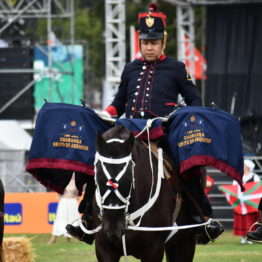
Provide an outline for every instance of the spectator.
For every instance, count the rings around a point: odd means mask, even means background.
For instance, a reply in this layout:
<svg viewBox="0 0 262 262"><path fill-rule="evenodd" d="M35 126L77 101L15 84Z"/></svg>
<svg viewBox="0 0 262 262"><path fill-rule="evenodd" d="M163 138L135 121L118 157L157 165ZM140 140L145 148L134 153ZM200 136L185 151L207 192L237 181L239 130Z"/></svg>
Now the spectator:
<svg viewBox="0 0 262 262"><path fill-rule="evenodd" d="M249 229L254 222L258 220L259 214L258 212L249 213L245 214L239 214L235 212L234 211L234 216L233 231L234 235L241 236L242 236L241 243L241 244L245 244L247 243L252 244L252 242L248 241L247 242L246 235ZM248 159L244 160L244 167L243 184L245 184L249 182L259 182L260 180L259 176L253 172L253 171L255 167L255 163L251 160ZM233 185L235 185L238 183L234 180Z"/></svg>
<svg viewBox="0 0 262 262"><path fill-rule="evenodd" d="M58 205L56 214L56 218L53 227L52 236L48 243L48 244L52 244L56 242L58 236L62 236L62 235L67 238L68 242L70 242L71 235L67 233L66 226L69 223L71 223L75 221L80 218L80 214L78 212L78 205L77 196L78 192L75 183L75 178L74 173L70 181L65 190L64 194L59 197L60 199Z"/></svg>

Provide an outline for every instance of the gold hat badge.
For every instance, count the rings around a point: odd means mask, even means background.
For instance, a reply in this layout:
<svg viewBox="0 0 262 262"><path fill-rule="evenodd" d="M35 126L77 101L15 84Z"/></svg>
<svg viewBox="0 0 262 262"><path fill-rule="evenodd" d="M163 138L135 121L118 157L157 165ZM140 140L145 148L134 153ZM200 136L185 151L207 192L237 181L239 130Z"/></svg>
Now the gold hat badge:
<svg viewBox="0 0 262 262"><path fill-rule="evenodd" d="M149 27L152 27L154 24L154 18L152 17L147 17L145 22L147 23L145 24Z"/></svg>

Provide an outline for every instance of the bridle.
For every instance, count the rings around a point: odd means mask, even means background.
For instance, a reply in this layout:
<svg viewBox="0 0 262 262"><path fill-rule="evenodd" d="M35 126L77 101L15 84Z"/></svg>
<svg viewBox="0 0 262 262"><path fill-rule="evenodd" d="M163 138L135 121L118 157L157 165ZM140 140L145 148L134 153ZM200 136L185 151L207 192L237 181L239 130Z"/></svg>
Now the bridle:
<svg viewBox="0 0 262 262"><path fill-rule="evenodd" d="M112 158L106 157L101 155L97 152L95 156L95 181L97 188L95 194L97 204L100 210L100 217L103 217L103 209L112 209L116 210L125 209L126 219L126 223L133 226L139 226L144 215L155 203L160 193L162 179L164 178L163 169L163 163L162 150L160 147L158 150L158 168L156 185L155 192L150 192L147 202L142 206L132 213L128 212L128 207L129 207L132 189L135 189L135 181L134 170L135 164L132 158L132 153L126 156L121 158ZM130 183L129 192L128 196L124 197L118 189L118 182L122 177L125 173L130 163L132 164L132 182ZM102 196L97 178L97 163L100 162L102 169L107 181L105 186L109 187ZM122 169L114 179L112 177L106 168L105 164L110 164L114 165L125 164ZM123 205L106 205L105 202L112 191L120 201ZM152 179L151 190L154 183L153 178L153 172L151 154L149 149L150 166L152 174ZM122 143L126 142L123 140L114 138L106 141L106 143L117 142ZM139 220L136 224L134 221L139 218Z"/></svg>
<svg viewBox="0 0 262 262"><path fill-rule="evenodd" d="M95 156L95 182L97 186L96 195L96 201L101 213L102 213L103 209L125 209L125 213L128 211L128 207L130 203L129 200L131 196L131 192L134 187L135 182L134 179L134 168L135 164L132 159L132 155L131 153L125 157L112 159L101 155L97 152ZM124 197L121 193L118 188L118 183L125 173L130 164L132 169L132 181L130 184L128 196ZM103 172L107 180L106 185L108 188L102 196L101 194L97 180L97 162L100 161ZM114 179L112 177L108 171L105 165L106 164L116 165L125 164L122 169ZM106 205L105 202L108 197L113 192L123 205L112 205L110 204ZM112 139L107 141L107 143L116 142L123 143L125 141L118 139Z"/></svg>

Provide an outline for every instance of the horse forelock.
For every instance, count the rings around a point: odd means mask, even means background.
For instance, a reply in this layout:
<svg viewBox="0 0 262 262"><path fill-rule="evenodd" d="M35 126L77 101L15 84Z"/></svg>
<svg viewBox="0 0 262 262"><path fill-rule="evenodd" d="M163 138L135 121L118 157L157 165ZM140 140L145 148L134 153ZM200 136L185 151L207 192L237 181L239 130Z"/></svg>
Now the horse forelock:
<svg viewBox="0 0 262 262"><path fill-rule="evenodd" d="M129 137L130 133L130 132L126 127L122 126L116 126L106 131L103 135L103 137L106 141L112 139L116 139L125 140Z"/></svg>
<svg viewBox="0 0 262 262"><path fill-rule="evenodd" d="M116 158L121 158L126 156L130 153L131 153L134 142L134 137L131 133L126 127L122 126L116 126L103 133L97 141L97 150L101 155L105 157Z"/></svg>

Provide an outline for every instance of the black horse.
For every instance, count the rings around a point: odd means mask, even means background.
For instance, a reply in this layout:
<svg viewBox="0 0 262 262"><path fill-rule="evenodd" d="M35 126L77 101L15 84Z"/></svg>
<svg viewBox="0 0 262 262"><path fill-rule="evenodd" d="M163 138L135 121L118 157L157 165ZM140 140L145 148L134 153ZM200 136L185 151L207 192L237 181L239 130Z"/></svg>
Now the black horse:
<svg viewBox="0 0 262 262"><path fill-rule="evenodd" d="M125 255L131 255L144 262L160 262L163 260L165 249L166 253L167 261L186 262L192 262L194 257L196 241L196 229L190 229L179 230L167 243L165 243L170 231L145 231L130 230L130 226L135 225L142 227L169 227L173 225L173 219L174 213L177 213L176 204L173 191L169 181L158 174L158 158L154 155L149 156L149 150L145 143L138 139L135 139L132 133L122 126L118 126L110 129L102 135L98 133L97 138L96 173L95 178L97 186L96 199L96 203L93 213L95 219L94 224L97 228L101 224L102 230L95 234L96 252L97 258L99 262L115 262L119 261L121 256ZM184 202L182 202L178 215L175 215L177 225L184 225L189 224L190 219Z"/></svg>

